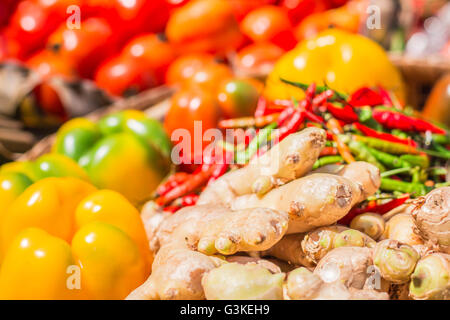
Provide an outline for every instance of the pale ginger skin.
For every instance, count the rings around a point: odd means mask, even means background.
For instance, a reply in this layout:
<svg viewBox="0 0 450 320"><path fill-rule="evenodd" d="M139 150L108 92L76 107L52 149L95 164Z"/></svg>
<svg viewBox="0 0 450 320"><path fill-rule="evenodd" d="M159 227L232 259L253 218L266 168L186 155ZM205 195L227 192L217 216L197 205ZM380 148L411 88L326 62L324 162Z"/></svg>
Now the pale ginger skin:
<svg viewBox="0 0 450 320"><path fill-rule="evenodd" d="M285 273L272 273L261 265L251 264L227 263L219 267L210 271L203 276L202 283L207 300L228 300L232 299L243 300L283 300L283 281L285 277Z"/></svg>
<svg viewBox="0 0 450 320"><path fill-rule="evenodd" d="M306 232L317 227L333 224L348 213L348 212L359 200L361 196L360 189L356 183L338 175L324 174L318 173L294 180L282 186L270 191L262 197L251 195L242 196L235 199L232 204L233 209L239 209L257 207L271 208L275 210L286 212L289 214L289 225L288 234Z"/></svg>
<svg viewBox="0 0 450 320"><path fill-rule="evenodd" d="M420 300L430 300L434 299L441 300L450 300L450 255L442 253L432 253L420 259L411 277L411 281L409 285L409 294L413 299Z"/></svg>
<svg viewBox="0 0 450 320"><path fill-rule="evenodd" d="M374 248L373 255L373 261L383 278L391 282L399 284L408 282L420 257L419 253L411 246L392 239L386 239L377 243Z"/></svg>
<svg viewBox="0 0 450 320"><path fill-rule="evenodd" d="M361 242L356 243L349 241L345 243L346 232L352 231L352 229L338 225L321 227L305 233L286 235L270 249L261 254L272 256L295 265L300 265L309 268L314 267L328 252L337 247L342 246L365 246L372 247L376 242L368 236L355 230L359 235Z"/></svg>
<svg viewBox="0 0 450 320"><path fill-rule="evenodd" d="M285 183L300 177L304 175L311 170L326 142L326 134L323 129L315 128L308 128L297 133L290 135L270 149L266 154L254 159L245 167L228 173L223 176L205 189L202 193L197 204L203 204L214 203L217 205L221 204L227 207L238 196L254 193L258 183L266 182L274 187Z"/></svg>
<svg viewBox="0 0 450 320"><path fill-rule="evenodd" d="M201 282L203 274L226 262L219 257L209 256L195 250L203 243L208 244L201 248L209 253L220 252L230 255L239 251L255 251L268 249L281 239L287 229L288 217L286 213L263 208L254 208L246 210L232 211L228 208L207 205L201 206L187 207L168 217L161 222L157 232L159 250L156 254L152 269L152 273L146 282L129 295L127 299L204 299L205 297Z"/></svg>
<svg viewBox="0 0 450 320"><path fill-rule="evenodd" d="M318 275L325 282L331 282L340 281L348 288L352 287L356 289L363 289L367 280L371 275L369 267L373 265L372 256L372 250L365 247L341 247L332 250L321 259L314 270L314 274Z"/></svg>
<svg viewBox="0 0 450 320"><path fill-rule="evenodd" d="M427 245L445 253L450 254L450 187L441 187L432 191L425 196L417 199L415 202L415 207L412 213L418 231L417 233L425 240Z"/></svg>
<svg viewBox="0 0 450 320"><path fill-rule="evenodd" d="M325 282L317 275L304 268L298 268L289 273L285 286L286 290L285 290L287 298L294 300L388 300L389 296L385 292L380 292L370 289L362 289L348 288L344 283L337 281L329 283Z"/></svg>

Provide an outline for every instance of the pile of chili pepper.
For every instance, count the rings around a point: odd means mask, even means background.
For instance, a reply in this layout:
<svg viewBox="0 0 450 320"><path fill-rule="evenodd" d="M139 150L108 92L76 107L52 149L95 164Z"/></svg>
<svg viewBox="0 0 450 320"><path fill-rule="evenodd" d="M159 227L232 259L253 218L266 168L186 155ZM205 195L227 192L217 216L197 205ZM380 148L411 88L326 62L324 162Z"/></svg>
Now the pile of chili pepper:
<svg viewBox="0 0 450 320"><path fill-rule="evenodd" d="M223 120L218 124L221 129L253 128L256 133L243 143L237 144L226 142L222 143L222 147L230 158L235 159L238 167L246 164L254 157L265 153L268 149L267 141L273 140L279 142L289 135L310 126L317 126L325 129L327 133L327 143L313 167L317 168L330 164L343 164L358 161L365 161L373 164L379 168L381 173L381 187L374 197L363 202L353 209L340 223L348 224L354 216L368 211L383 214L406 202L410 199L424 195L436 187L448 185L448 166L450 158L450 138L449 131L443 127L420 118L414 112L395 103L390 93L381 88L362 88L350 95L337 92L326 86L310 85L282 80L288 84L301 88L305 91L305 98L299 101L291 100L282 100L268 101L261 97L254 117L249 117ZM232 166L224 164L219 165L212 162L205 162L192 174L176 173L158 188L157 203L168 206L169 211L184 206L194 205L199 193L207 185L228 171Z"/></svg>

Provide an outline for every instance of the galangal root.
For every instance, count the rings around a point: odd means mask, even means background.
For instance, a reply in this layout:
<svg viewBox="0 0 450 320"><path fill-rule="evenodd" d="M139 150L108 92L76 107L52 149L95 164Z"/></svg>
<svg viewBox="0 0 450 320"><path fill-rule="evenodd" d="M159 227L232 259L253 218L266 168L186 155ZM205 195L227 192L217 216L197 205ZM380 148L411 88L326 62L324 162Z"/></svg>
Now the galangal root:
<svg viewBox="0 0 450 320"><path fill-rule="evenodd" d="M355 205L373 195L380 186L380 175L378 167L365 162L355 162L341 166L326 166L311 172L313 165L325 145L326 135L322 129L310 128L286 138L261 157L264 161L254 161L247 166L228 173L207 187L201 195L197 205L184 208L173 214L165 213L149 202L144 208L142 214L151 249L156 252L151 274L147 281L129 295L127 299L387 299L400 296L407 299L448 298L450 285L448 251L449 245L449 187L440 188L415 201L412 210L394 215L386 222L381 215L369 213L356 217L348 227L337 224Z"/></svg>

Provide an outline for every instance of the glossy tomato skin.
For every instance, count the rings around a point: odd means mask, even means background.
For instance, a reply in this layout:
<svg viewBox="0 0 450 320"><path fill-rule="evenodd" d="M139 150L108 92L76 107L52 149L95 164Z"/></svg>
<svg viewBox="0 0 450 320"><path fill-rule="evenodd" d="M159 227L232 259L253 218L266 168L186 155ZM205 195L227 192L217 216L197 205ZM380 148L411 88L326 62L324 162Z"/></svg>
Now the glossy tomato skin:
<svg viewBox="0 0 450 320"><path fill-rule="evenodd" d="M128 96L153 87L157 85L157 83L153 69L146 69L141 66L139 62L134 59L123 57L119 55L108 60L99 67L95 76L95 81L98 86L104 89L111 94L117 96Z"/></svg>
<svg viewBox="0 0 450 320"><path fill-rule="evenodd" d="M243 48L238 52L235 63L239 70L243 71L247 73L253 73L255 74L260 73L265 74L272 70L274 63L286 52L284 50L274 44L270 42L260 42L251 44Z"/></svg>
<svg viewBox="0 0 450 320"><path fill-rule="evenodd" d="M286 50L292 49L296 44L296 40L293 31L293 27L289 20L286 10L277 6L267 5L256 9L247 14L240 24L241 31L248 37L255 42L263 42L268 41L277 45Z"/></svg>
<svg viewBox="0 0 450 320"><path fill-rule="evenodd" d="M12 0L4 0L0 2L0 28L1 28L8 24L8 22L15 9L17 5L20 1Z"/></svg>
<svg viewBox="0 0 450 320"><path fill-rule="evenodd" d="M232 77L233 75L231 70L229 66L222 63L212 62L214 63L207 64L196 71L191 78L188 78L182 85L191 85L198 86L213 93L215 93L219 84L223 81Z"/></svg>
<svg viewBox="0 0 450 320"><path fill-rule="evenodd" d="M47 113L57 117L62 121L68 120L68 116L65 110L61 100L55 89L47 82L43 82L37 86L33 89L33 93L35 97L40 108Z"/></svg>
<svg viewBox="0 0 450 320"><path fill-rule="evenodd" d="M311 14L324 11L330 8L329 0L282 0L280 5L287 10L289 18L292 24L295 25L302 21L305 18Z"/></svg>
<svg viewBox="0 0 450 320"><path fill-rule="evenodd" d="M190 1L185 5L174 10L170 17L166 27L165 32L170 42L172 43L185 53L191 53L206 52L223 55L229 51L238 48L244 40L229 2L225 0L197 0Z"/></svg>
<svg viewBox="0 0 450 320"><path fill-rule="evenodd" d="M224 116L227 118L234 118L252 116L254 115L260 95L263 89L263 85L259 80L248 78L234 78L225 81L219 86L217 96L218 101Z"/></svg>
<svg viewBox="0 0 450 320"><path fill-rule="evenodd" d="M127 44L122 51L122 56L134 59L140 63L143 69L150 69L154 70L159 85L164 83L165 75L169 66L176 58L176 53L172 45L160 35L150 33L135 37L129 42Z"/></svg>
<svg viewBox="0 0 450 320"><path fill-rule="evenodd" d="M75 76L75 72L70 62L64 59L59 55L50 50L45 49L40 51L34 55L26 61L26 65L35 71L41 76L43 80L47 79L52 76L62 76L66 78L70 78Z"/></svg>
<svg viewBox="0 0 450 320"><path fill-rule="evenodd" d="M192 163L196 159L201 159L202 151L210 142L202 136L207 130L216 128L220 117L220 109L217 103L215 96L209 92L199 87L192 86L183 88L172 97L170 107L164 122L164 126L174 145L181 143L185 144L190 149L182 154L184 164ZM185 129L184 133L188 134L189 137L184 136L180 138L173 133L178 129ZM196 124L201 124L201 132L195 132L194 121L201 121ZM196 144L199 148L194 148Z"/></svg>
<svg viewBox="0 0 450 320"><path fill-rule="evenodd" d="M107 20L114 29L114 31L122 40L126 40L133 35L142 32L162 32L166 23L169 18L169 11L170 7L166 0L85 0L86 2L86 9L90 16L102 17Z"/></svg>
<svg viewBox="0 0 450 320"><path fill-rule="evenodd" d="M278 1L276 0L227 0L231 5L233 9L233 11L238 21L240 21L251 11L259 7L266 5L274 4Z"/></svg>
<svg viewBox="0 0 450 320"><path fill-rule="evenodd" d="M67 29L64 22L49 38L47 46L69 61L71 61L76 68L80 76L87 78L92 78L94 72L97 66L113 53L117 52L118 46L117 40L111 27L104 19L98 18L89 18L81 23L80 29Z"/></svg>
<svg viewBox="0 0 450 320"><path fill-rule="evenodd" d="M198 53L196 54L191 54L183 55L174 60L170 65L167 71L166 76L166 83L170 85L179 84L184 82L192 77L198 70L202 68L206 65L214 62L214 57L212 54L202 53Z"/></svg>
<svg viewBox="0 0 450 320"><path fill-rule="evenodd" d="M36 50L44 47L46 38L56 29L58 25L64 21L65 17L58 12L48 10L36 1L27 0L19 3L14 13L11 17L9 24L5 32L8 38L11 38L21 42L14 55L20 59L25 59Z"/></svg>

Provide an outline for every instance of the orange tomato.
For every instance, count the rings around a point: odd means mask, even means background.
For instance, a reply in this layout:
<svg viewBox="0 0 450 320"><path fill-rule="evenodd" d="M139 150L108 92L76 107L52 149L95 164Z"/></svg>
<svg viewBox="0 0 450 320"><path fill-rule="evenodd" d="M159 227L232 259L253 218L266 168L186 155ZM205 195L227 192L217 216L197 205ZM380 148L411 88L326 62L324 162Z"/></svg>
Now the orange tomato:
<svg viewBox="0 0 450 320"><path fill-rule="evenodd" d="M220 117L220 110L215 96L206 90L200 87L192 86L193 87L184 88L177 92L171 99L171 105L164 121L164 126L174 145L181 143L186 149L180 155L184 164L192 163L194 159L201 159L202 150L211 142L204 138L203 134L206 130L216 128ZM178 129L185 129L184 131L174 132ZM195 129L197 123L197 131Z"/></svg>
<svg viewBox="0 0 450 320"><path fill-rule="evenodd" d="M141 64L134 59L120 56L116 56L108 60L99 67L95 76L95 81L98 86L104 89L113 95L122 96L122 95L126 96L134 94L143 90L151 88L157 85L154 70L147 68L143 68Z"/></svg>
<svg viewBox="0 0 450 320"><path fill-rule="evenodd" d="M276 0L227 0L231 5L233 9L233 11L237 19L240 21L251 11L261 6L266 5L272 4L276 3Z"/></svg>
<svg viewBox="0 0 450 320"><path fill-rule="evenodd" d="M47 43L47 47L54 49L65 59L72 62L81 76L86 78L90 78L98 65L106 59L110 54L115 52L117 48L117 44L114 40L114 33L106 20L98 18L89 18L81 23L80 29L68 29L64 22L49 38Z"/></svg>
<svg viewBox="0 0 450 320"><path fill-rule="evenodd" d="M60 55L56 54L50 50L42 50L31 57L26 63L26 65L38 73L44 80L52 76L62 76L68 78L72 77L75 73L72 66L70 62L65 59L63 59Z"/></svg>
<svg viewBox="0 0 450 320"><path fill-rule="evenodd" d="M251 44L245 47L238 52L235 62L236 66L240 72L243 72L247 74L266 74L272 70L275 63L285 52L284 50L277 46L269 42L262 42L258 43Z"/></svg>
<svg viewBox="0 0 450 320"><path fill-rule="evenodd" d="M242 21L240 25L241 31L248 37L255 42L269 41L274 43L284 49L288 50L293 48L296 44L296 40L293 34L292 26L289 20L289 18L285 9L272 5L268 5L256 9L250 12Z"/></svg>
<svg viewBox="0 0 450 320"><path fill-rule="evenodd" d="M214 63L207 64L196 71L191 78L188 78L184 83L184 85L190 85L199 86L215 94L217 87L222 81L232 77L232 72L230 68L226 65L221 63Z"/></svg>
<svg viewBox="0 0 450 320"><path fill-rule="evenodd" d="M349 5L343 7L313 14L304 19L295 29L295 36L299 41L312 38L322 31L327 29L333 27L354 33L358 32L360 21L360 14L354 10L353 11Z"/></svg>
<svg viewBox="0 0 450 320"><path fill-rule="evenodd" d="M166 34L170 42L176 45L184 52L210 52L223 54L238 47L242 43L243 39L242 35L239 30L238 23L233 13L231 5L225 0L192 0L185 5L174 10L166 26Z"/></svg>
<svg viewBox="0 0 450 320"><path fill-rule="evenodd" d="M196 54L190 54L181 56L173 61L169 67L166 74L166 83L171 85L176 84L183 83L187 79L191 78L197 70L203 67L207 64L214 62L214 56L210 54L202 53Z"/></svg>
<svg viewBox="0 0 450 320"><path fill-rule="evenodd" d="M134 37L124 48L122 52L123 56L137 60L145 69L149 68L154 70L159 84L164 83L165 74L169 66L176 57L176 54L174 49L165 39L158 35L152 33Z"/></svg>
<svg viewBox="0 0 450 320"><path fill-rule="evenodd" d="M216 87L224 80L232 77L232 70L225 64L216 62L212 57L207 55L205 56L198 55L196 56L190 56L182 58L174 62L174 64L169 67L167 74L167 84L176 84L184 86L199 86L214 93L215 93Z"/></svg>

